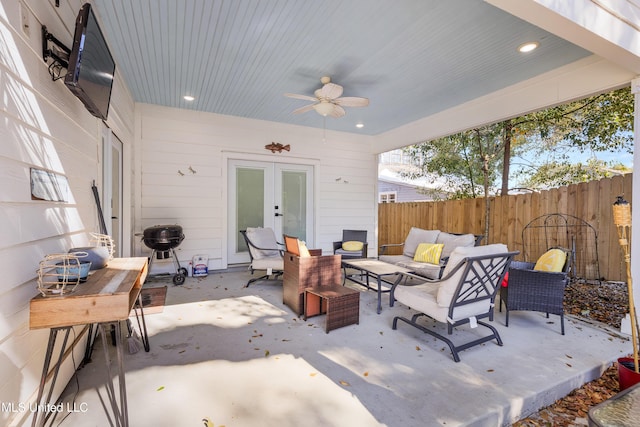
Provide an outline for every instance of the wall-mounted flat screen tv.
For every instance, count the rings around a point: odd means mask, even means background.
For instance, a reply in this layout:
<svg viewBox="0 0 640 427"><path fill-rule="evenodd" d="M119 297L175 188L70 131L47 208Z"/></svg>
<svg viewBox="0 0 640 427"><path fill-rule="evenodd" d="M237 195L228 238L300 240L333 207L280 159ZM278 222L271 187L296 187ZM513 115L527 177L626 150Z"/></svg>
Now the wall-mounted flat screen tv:
<svg viewBox="0 0 640 427"><path fill-rule="evenodd" d="M83 103L91 114L103 120L107 120L115 68L115 63L109 50L90 4L86 3L82 7L77 17L73 43L69 57L68 71L65 77L65 84Z"/></svg>

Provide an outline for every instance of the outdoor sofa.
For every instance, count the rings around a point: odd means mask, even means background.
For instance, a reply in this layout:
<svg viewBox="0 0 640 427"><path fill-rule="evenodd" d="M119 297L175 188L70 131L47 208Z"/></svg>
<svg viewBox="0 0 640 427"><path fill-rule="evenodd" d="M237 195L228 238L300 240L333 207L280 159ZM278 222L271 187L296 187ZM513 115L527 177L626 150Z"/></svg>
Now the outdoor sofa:
<svg viewBox="0 0 640 427"><path fill-rule="evenodd" d="M416 274L431 279L439 279L453 250L458 247L471 247L478 246L482 239L483 235L449 233L438 230L428 230L412 227L403 243L397 244L384 244L380 248L379 260L407 268ZM387 255L386 252L392 247L402 247L403 253L399 255Z"/></svg>

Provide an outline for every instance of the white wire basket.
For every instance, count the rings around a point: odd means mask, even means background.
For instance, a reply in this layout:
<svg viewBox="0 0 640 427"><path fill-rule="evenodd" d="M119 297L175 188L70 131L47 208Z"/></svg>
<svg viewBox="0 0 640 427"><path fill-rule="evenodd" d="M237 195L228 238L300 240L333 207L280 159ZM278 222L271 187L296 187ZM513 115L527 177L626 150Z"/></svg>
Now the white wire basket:
<svg viewBox="0 0 640 427"><path fill-rule="evenodd" d="M73 292L78 284L81 282L81 262L76 254L51 254L46 256L39 264L37 284L38 284L38 289L43 296L56 296L65 295Z"/></svg>
<svg viewBox="0 0 640 427"><path fill-rule="evenodd" d="M103 246L108 248L109 254L109 260L113 259L114 251L115 253L115 244L113 239L108 235L96 233L90 233L91 237L90 242L95 244L95 246Z"/></svg>

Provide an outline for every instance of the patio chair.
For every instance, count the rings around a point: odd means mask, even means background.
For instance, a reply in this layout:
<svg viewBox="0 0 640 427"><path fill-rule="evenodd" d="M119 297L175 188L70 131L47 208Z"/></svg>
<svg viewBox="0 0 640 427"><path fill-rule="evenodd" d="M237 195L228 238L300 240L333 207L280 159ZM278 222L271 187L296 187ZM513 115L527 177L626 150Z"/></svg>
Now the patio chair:
<svg viewBox="0 0 640 427"><path fill-rule="evenodd" d="M458 247L451 254L442 278L437 280L431 280L409 273L402 273L406 276L417 280L421 283L412 285L406 280L402 283L394 285L391 290L390 301L392 307L395 300L418 312L409 319L399 316L394 317L392 328L396 330L398 319L445 342L449 347L455 362L461 361L458 352L494 339L501 347L503 344L498 332L493 326L479 320L485 318L493 319L494 301L502 280L512 259L520 252L509 252L505 244L494 244L478 247ZM447 334L452 336L454 327L469 324L472 329L480 325L489 329L491 334L457 345L450 339L436 331L432 325L424 326L417 322L423 315L436 321L447 325Z"/></svg>
<svg viewBox="0 0 640 427"><path fill-rule="evenodd" d="M343 230L342 240L340 241L333 242L333 250L335 255L341 255L343 259L348 259L367 258L368 254L367 231L365 230Z"/></svg>
<svg viewBox="0 0 640 427"><path fill-rule="evenodd" d="M509 327L509 311L533 311L546 313L548 319L550 314L560 315L561 335L565 335L564 322L564 291L569 279L568 275L571 264L571 251L563 248L553 248L541 256L537 263L517 261L511 263L507 279L500 289L500 312L504 303L506 310L505 326ZM564 257L555 268L551 267L552 271L541 270L539 265L536 270L536 264L541 264L542 257L554 251L562 252Z"/></svg>
<svg viewBox="0 0 640 427"><path fill-rule="evenodd" d="M255 270L266 270L266 274L260 277L250 279L245 286L246 288L252 283L259 280L269 280L272 275L274 280L283 274L284 270L284 252L282 248L283 244L277 241L273 229L257 227L257 228L248 227L246 230L241 230L240 232L244 238L248 248L251 261L249 267L252 276Z"/></svg>

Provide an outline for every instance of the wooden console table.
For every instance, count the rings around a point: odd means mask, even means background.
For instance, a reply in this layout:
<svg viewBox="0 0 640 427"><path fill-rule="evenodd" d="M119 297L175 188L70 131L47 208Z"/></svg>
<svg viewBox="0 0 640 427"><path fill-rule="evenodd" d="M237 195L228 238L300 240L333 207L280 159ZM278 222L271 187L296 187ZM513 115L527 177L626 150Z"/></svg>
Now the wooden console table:
<svg viewBox="0 0 640 427"><path fill-rule="evenodd" d="M93 272L84 283L79 284L72 293L60 296L43 296L39 294L30 301L30 329L50 328L50 334L37 399L38 408L50 401L57 376L65 354L68 337L73 326L97 324L102 337L108 379L106 383L107 391L117 426L128 426L128 413L121 338L121 322L128 319L133 308L139 308L144 327L143 338L145 349L149 349L140 293L148 272L148 260L145 256L134 258L113 258L106 267ZM106 326L114 325L116 334L116 346L119 383L119 397L116 396L109 362ZM53 369L53 375L46 400L42 401L57 336L61 330L65 332L59 355ZM37 413L33 415L32 426L43 426L51 413Z"/></svg>

